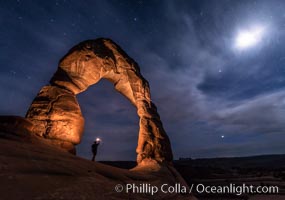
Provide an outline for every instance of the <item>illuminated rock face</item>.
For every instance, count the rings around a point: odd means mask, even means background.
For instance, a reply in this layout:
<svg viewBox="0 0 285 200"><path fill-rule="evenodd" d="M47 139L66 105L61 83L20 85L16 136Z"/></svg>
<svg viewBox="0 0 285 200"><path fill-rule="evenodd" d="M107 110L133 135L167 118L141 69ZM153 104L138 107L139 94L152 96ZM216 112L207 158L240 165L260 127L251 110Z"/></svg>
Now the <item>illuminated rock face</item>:
<svg viewBox="0 0 285 200"><path fill-rule="evenodd" d="M40 136L60 142L72 144L76 144L80 143L84 127L84 121L77 101L75 95L86 90L90 86L96 84L100 79L104 78L112 82L116 90L125 96L136 108L140 119L139 124L139 133L137 150L137 162L140 163L149 159L160 162L167 161L172 161L172 151L168 137L163 127L158 113L156 107L152 102L150 96L149 84L140 73L139 65L125 53L119 46L109 39L97 39L82 42L74 47L60 60L58 69L50 81L50 85L43 87L33 102L27 113L26 117L36 125L33 131Z"/></svg>
<svg viewBox="0 0 285 200"><path fill-rule="evenodd" d="M75 96L71 91L61 88L57 86L49 85L51 86L44 86L40 91L34 100L27 113L26 118L33 122L34 126L32 132L36 133L37 135L42 137L51 139L51 142L57 145L61 146L71 152L75 153L75 149L73 144L79 144L83 132L84 126L84 119L81 113L81 111Z"/></svg>

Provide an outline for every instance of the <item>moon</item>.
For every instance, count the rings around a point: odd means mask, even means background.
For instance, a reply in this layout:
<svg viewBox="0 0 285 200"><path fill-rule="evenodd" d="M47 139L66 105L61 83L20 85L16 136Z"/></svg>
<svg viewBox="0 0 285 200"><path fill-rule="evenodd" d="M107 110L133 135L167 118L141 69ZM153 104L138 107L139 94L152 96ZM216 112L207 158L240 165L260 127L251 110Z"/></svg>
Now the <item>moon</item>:
<svg viewBox="0 0 285 200"><path fill-rule="evenodd" d="M239 31L235 39L235 47L240 50L246 49L251 47L255 46L262 41L265 31L265 27L261 26L255 26L248 29L243 30Z"/></svg>

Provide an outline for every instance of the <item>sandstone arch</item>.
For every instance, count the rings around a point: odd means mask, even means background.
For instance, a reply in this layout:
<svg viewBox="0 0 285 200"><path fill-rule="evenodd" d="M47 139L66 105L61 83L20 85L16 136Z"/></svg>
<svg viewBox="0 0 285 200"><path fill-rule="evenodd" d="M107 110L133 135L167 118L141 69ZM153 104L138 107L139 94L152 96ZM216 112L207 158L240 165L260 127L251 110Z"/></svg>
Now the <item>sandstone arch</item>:
<svg viewBox="0 0 285 200"><path fill-rule="evenodd" d="M84 127L84 120L78 103L76 99L76 94L84 91L91 85L96 84L99 80L103 78L107 79L113 83L116 90L128 98L133 105L137 108L137 113L139 117L139 130L138 145L136 151L138 155L137 162L140 163L145 159L152 159L161 162L165 161L172 162L172 152L169 139L164 129L155 105L151 100L149 87L148 83L141 74L138 64L123 51L119 46L109 39L100 38L95 40L87 40L75 46L60 60L58 68L56 72L50 81L50 85L44 86L37 95L26 114L26 118L33 122L34 126L33 131L37 135L51 140L55 143L67 149L72 149L73 145L80 143Z"/></svg>

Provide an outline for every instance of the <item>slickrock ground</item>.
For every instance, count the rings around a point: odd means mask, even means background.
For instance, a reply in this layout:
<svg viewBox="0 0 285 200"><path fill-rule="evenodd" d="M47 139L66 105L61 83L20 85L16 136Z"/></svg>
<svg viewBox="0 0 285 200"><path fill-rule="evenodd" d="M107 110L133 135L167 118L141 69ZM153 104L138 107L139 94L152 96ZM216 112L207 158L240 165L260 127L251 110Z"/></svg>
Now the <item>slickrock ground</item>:
<svg viewBox="0 0 285 200"><path fill-rule="evenodd" d="M115 191L115 186L118 184L134 183L138 185L141 183L145 183L158 186L165 183L172 184L176 183L175 175L171 174L171 170L167 170L163 168L156 172L156 166L142 167L136 170L129 170L117 168L84 159L73 155L61 149L51 145L46 141L33 136L24 137L1 131L0 136L0 192L1 200L56 200L60 199L77 200L102 199L106 200L113 199L196 199L189 195L156 193L155 195L145 194L133 194L123 191L119 193Z"/></svg>

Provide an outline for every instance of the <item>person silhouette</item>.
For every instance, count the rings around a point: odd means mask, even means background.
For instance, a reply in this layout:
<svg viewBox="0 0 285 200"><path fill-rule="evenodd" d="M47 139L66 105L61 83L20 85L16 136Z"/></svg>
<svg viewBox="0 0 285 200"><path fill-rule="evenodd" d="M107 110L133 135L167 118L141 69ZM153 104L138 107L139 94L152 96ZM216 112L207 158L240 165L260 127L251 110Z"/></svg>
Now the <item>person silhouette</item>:
<svg viewBox="0 0 285 200"><path fill-rule="evenodd" d="M95 161L95 158L97 153L97 149L100 143L100 139L98 138L97 138L92 145L92 152L93 154L92 161Z"/></svg>

